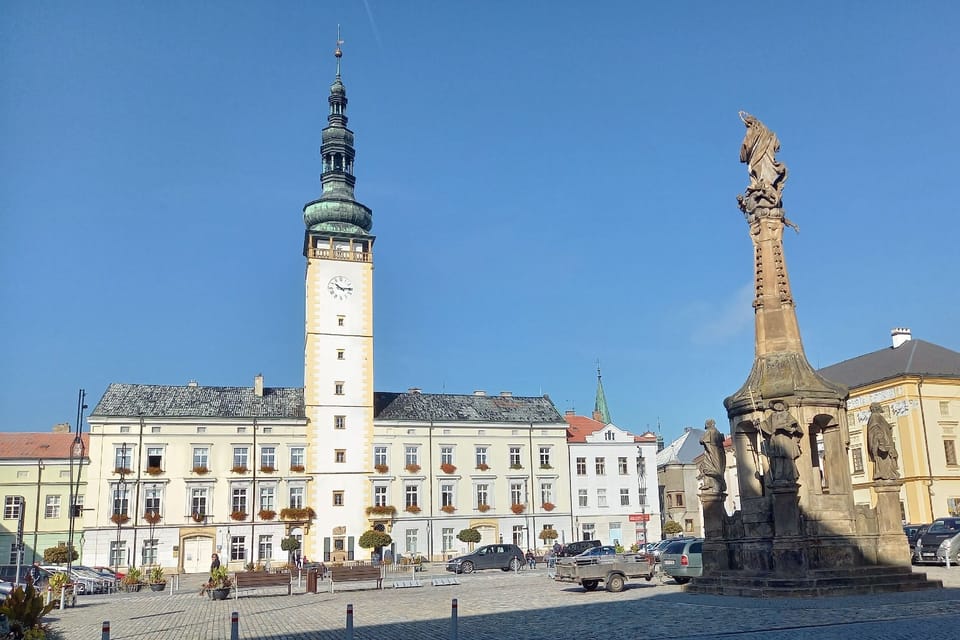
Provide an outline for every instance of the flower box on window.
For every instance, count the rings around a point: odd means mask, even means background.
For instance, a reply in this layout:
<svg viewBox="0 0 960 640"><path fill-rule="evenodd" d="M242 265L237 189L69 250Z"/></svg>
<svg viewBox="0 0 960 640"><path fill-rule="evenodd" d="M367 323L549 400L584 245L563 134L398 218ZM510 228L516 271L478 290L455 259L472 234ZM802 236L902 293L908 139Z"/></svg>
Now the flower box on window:
<svg viewBox="0 0 960 640"><path fill-rule="evenodd" d="M485 463L481 463L476 466L476 469L482 471L486 471L490 469L489 465Z"/></svg>
<svg viewBox="0 0 960 640"><path fill-rule="evenodd" d="M511 511L516 514L524 513L525 509L525 505L521 504L516 504L516 503L511 505Z"/></svg>
<svg viewBox="0 0 960 640"><path fill-rule="evenodd" d="M124 475L129 474L131 473L131 469L127 467L115 467L113 473L119 475Z"/></svg>
<svg viewBox="0 0 960 640"><path fill-rule="evenodd" d="M261 465L260 470L262 473L271 474L275 472L275 467L271 465Z"/></svg>
<svg viewBox="0 0 960 640"><path fill-rule="evenodd" d="M548 463L542 463L544 464L540 464L539 468L542 470L549 470L554 468Z"/></svg>
<svg viewBox="0 0 960 640"><path fill-rule="evenodd" d="M421 469L420 465L416 464L409 464L405 466L406 471L413 473L419 472Z"/></svg>
<svg viewBox="0 0 960 640"><path fill-rule="evenodd" d="M448 463L444 463L440 465L440 470L447 474L451 474L455 472L457 468L452 464Z"/></svg>
<svg viewBox="0 0 960 640"><path fill-rule="evenodd" d="M523 469L523 468L522 464L516 463L512 464L508 467L512 470L518 470Z"/></svg>
<svg viewBox="0 0 960 640"><path fill-rule="evenodd" d="M477 506L477 510L481 512L485 512L489 511L490 507L490 505L486 504L480 504Z"/></svg>
<svg viewBox="0 0 960 640"><path fill-rule="evenodd" d="M146 470L147 474L154 476L160 475L164 473L163 469L160 467L152 466L148 466Z"/></svg>
<svg viewBox="0 0 960 640"><path fill-rule="evenodd" d="M302 521L311 520L316 517L315 511L310 507L306 507L302 508L285 508L281 510L280 515L281 519L286 520L297 520Z"/></svg>
<svg viewBox="0 0 960 640"><path fill-rule="evenodd" d="M195 522L200 523L205 522L206 514L199 512L194 512L190 515Z"/></svg>
<svg viewBox="0 0 960 640"><path fill-rule="evenodd" d="M161 520L161 516L159 512L155 510L149 510L144 515L144 519L148 524L153 525L158 524Z"/></svg>
<svg viewBox="0 0 960 640"><path fill-rule="evenodd" d="M366 515L388 515L392 516L396 514L396 507L389 505L375 505L366 508Z"/></svg>
<svg viewBox="0 0 960 640"><path fill-rule="evenodd" d="M389 466L385 464L378 464L374 466L375 470L380 474L384 474L388 472L389 470Z"/></svg>
<svg viewBox="0 0 960 640"><path fill-rule="evenodd" d="M452 505L445 505L441 507L441 510L446 513L451 514L455 512L456 508Z"/></svg>
<svg viewBox="0 0 960 640"><path fill-rule="evenodd" d="M203 465L193 466L192 472L198 475L204 475L209 473L209 468Z"/></svg>
<svg viewBox="0 0 960 640"><path fill-rule="evenodd" d="M262 520L268 521L273 520L276 516L276 511L267 509L261 509L258 513L258 517Z"/></svg>
<svg viewBox="0 0 960 640"><path fill-rule="evenodd" d="M242 521L247 518L247 514L242 511L235 511L230 514L231 519L238 521Z"/></svg>
<svg viewBox="0 0 960 640"><path fill-rule="evenodd" d="M290 467L290 471L293 472L297 473L301 473L305 471L305 466L303 465L291 465Z"/></svg>
<svg viewBox="0 0 960 640"><path fill-rule="evenodd" d="M552 511L555 507L556 506L552 503L551 502L547 502L543 503L542 508L545 511Z"/></svg>
<svg viewBox="0 0 960 640"><path fill-rule="evenodd" d="M248 468L244 465L236 465L231 468L231 473L244 474L248 472Z"/></svg>
<svg viewBox="0 0 960 640"><path fill-rule="evenodd" d="M416 514L421 512L421 508L419 506L415 505L410 505L406 506L405 511Z"/></svg>
<svg viewBox="0 0 960 640"><path fill-rule="evenodd" d="M121 513L113 514L110 519L114 524L121 525L126 523L130 520L128 515Z"/></svg>

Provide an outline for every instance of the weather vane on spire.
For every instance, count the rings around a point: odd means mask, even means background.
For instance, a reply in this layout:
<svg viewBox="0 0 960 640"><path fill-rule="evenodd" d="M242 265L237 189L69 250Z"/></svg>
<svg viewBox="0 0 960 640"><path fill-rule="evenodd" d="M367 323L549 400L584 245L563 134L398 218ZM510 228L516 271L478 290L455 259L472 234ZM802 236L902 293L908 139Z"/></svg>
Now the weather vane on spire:
<svg viewBox="0 0 960 640"><path fill-rule="evenodd" d="M339 78L340 74L340 61L342 54L341 45L344 44L344 40L341 39L340 26L338 23L336 47L334 54L337 60L336 74Z"/></svg>

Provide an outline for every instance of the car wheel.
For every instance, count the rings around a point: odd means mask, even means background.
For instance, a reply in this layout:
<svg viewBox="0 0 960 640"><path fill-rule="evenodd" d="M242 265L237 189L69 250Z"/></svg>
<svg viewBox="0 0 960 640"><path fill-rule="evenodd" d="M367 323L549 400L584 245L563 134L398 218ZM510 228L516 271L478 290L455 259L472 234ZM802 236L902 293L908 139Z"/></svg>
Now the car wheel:
<svg viewBox="0 0 960 640"><path fill-rule="evenodd" d="M467 574L471 574L474 570L474 564L468 561L461 564L461 569L462 573Z"/></svg>
<svg viewBox="0 0 960 640"><path fill-rule="evenodd" d="M507 570L512 571L517 571L520 566L520 561L515 557L511 559Z"/></svg>
<svg viewBox="0 0 960 640"><path fill-rule="evenodd" d="M608 592L617 593L622 592L626 584L623 576L616 574L609 577L606 581L606 588Z"/></svg>
<svg viewBox="0 0 960 640"><path fill-rule="evenodd" d="M581 583L582 587L587 591L594 591L597 587L600 581L596 580L583 580Z"/></svg>
<svg viewBox="0 0 960 640"><path fill-rule="evenodd" d="M82 583L77 583L75 587L77 593L82 595L85 594L85 585Z"/></svg>
<svg viewBox="0 0 960 640"><path fill-rule="evenodd" d="M690 579L689 577L676 577L675 575L674 580L677 584L682 585L687 583L691 580Z"/></svg>

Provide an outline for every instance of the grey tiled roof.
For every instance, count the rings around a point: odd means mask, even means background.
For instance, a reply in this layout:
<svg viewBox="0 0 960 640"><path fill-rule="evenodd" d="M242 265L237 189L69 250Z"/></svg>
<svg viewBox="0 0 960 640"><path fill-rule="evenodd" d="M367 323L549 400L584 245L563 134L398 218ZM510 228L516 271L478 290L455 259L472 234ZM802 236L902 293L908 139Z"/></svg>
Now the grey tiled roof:
<svg viewBox="0 0 960 640"><path fill-rule="evenodd" d="M253 387L178 386L111 383L89 417L136 417L142 411L145 416L156 417L216 417L239 418L247 417L304 418L303 388L264 388L262 397L255 396Z"/></svg>
<svg viewBox="0 0 960 640"><path fill-rule="evenodd" d="M490 396L443 394L428 394L415 392L399 393L375 393L375 420L395 420L447 422L470 421L519 423L559 423L566 426L564 419L548 397Z"/></svg>
<svg viewBox="0 0 960 640"><path fill-rule="evenodd" d="M673 463L689 464L704 451L700 441L705 432L701 429L691 428L686 428L684 434L656 454L656 461L658 467Z"/></svg>
<svg viewBox="0 0 960 640"><path fill-rule="evenodd" d="M960 378L960 353L951 350L923 340L911 339L895 348L889 347L820 369L819 373L829 380L843 384L852 389L876 382L906 375L916 375Z"/></svg>

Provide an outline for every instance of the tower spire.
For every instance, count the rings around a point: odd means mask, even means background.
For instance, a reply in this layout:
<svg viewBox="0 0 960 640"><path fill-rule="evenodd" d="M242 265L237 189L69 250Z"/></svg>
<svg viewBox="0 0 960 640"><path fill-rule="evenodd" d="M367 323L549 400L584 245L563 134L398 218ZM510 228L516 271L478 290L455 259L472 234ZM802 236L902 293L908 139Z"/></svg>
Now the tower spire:
<svg viewBox="0 0 960 640"><path fill-rule="evenodd" d="M602 378L598 360L597 367L597 387L593 418L605 424L612 423L602 383Z"/></svg>

